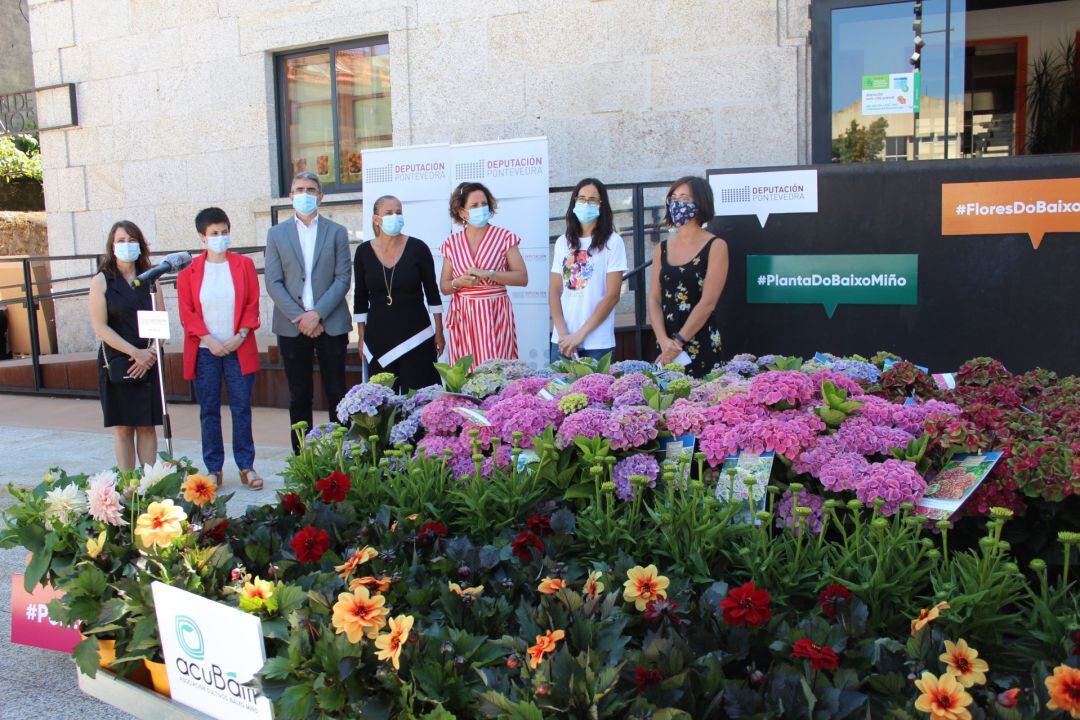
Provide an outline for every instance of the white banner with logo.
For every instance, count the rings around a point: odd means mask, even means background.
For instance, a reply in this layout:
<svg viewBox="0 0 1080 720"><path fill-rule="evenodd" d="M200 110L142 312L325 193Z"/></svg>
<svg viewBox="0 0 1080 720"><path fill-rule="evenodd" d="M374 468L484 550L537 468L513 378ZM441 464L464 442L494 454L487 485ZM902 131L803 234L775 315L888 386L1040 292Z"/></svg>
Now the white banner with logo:
<svg viewBox="0 0 1080 720"><path fill-rule="evenodd" d="M817 169L807 170L790 170L763 172L710 174L709 181L714 194L715 216L755 215L763 228L770 214L783 213L816 213L818 209Z"/></svg>
<svg viewBox="0 0 1080 720"><path fill-rule="evenodd" d="M547 306L547 291L549 263L548 210L549 171L547 138L541 137L454 145L431 145L385 148L363 151L364 182L364 238L371 238L371 218L373 202L382 195L392 195L400 199L403 205L404 233L427 242L435 258L436 272L441 275L441 246L447 237L462 228L452 224L449 215L449 199L454 186L463 181L481 182L489 188L497 200L497 211L492 220L493 224L509 229L522 238L521 250L530 278L526 288L508 288L518 330L520 358L537 368L547 365L548 355L549 317ZM444 309L448 307L449 298L443 298Z"/></svg>
<svg viewBox="0 0 1080 720"><path fill-rule="evenodd" d="M491 223L510 230L523 238L520 250L525 260L529 281L527 287L509 288L518 334L519 357L535 369L548 364L550 323L547 294L550 265L548 228L549 188L548 142L546 137L524 139L492 141L451 146L451 182L453 186L466 181L480 182L488 187L497 200L498 207Z"/></svg>
<svg viewBox="0 0 1080 720"><path fill-rule="evenodd" d="M260 618L160 582L154 582L152 586L157 622L173 700L221 720L231 720L243 718L273 720L271 702L247 684L265 664L265 652Z"/></svg>

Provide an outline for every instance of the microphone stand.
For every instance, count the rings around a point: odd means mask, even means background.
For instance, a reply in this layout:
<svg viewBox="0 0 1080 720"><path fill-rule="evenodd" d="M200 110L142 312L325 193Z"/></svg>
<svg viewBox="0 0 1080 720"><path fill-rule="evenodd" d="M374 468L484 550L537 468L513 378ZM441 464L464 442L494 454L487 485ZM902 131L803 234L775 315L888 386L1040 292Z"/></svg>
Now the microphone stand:
<svg viewBox="0 0 1080 720"><path fill-rule="evenodd" d="M163 356L160 339L153 339L156 355L157 372L159 381L160 400L162 409L163 433L166 442L167 452L171 458L173 454L173 448L171 426L165 389L163 366ZM153 312L157 310L156 303L156 281L150 281L149 288Z"/></svg>

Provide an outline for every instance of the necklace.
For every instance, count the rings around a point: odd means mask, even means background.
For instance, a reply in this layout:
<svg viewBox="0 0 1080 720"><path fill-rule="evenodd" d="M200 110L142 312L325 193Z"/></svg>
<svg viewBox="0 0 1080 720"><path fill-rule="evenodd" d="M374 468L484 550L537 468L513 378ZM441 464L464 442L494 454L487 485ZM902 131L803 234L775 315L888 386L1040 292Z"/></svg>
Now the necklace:
<svg viewBox="0 0 1080 720"><path fill-rule="evenodd" d="M402 250L392 268L389 275L389 279L387 278L386 265L379 259L377 253L376 256L380 263L382 270L387 297L387 306L392 306L393 302L392 293L392 287L394 275L396 271L397 264L399 264L405 247L403 245Z"/></svg>

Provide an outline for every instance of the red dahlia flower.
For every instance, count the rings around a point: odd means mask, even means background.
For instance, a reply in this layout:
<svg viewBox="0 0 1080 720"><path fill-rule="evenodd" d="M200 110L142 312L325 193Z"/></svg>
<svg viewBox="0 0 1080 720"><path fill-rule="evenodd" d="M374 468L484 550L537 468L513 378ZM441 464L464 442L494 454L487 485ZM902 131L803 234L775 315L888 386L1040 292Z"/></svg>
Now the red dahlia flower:
<svg viewBox="0 0 1080 720"><path fill-rule="evenodd" d="M318 562L328 549L330 544L329 537L327 532L309 525L299 532L290 543L299 563Z"/></svg>
<svg viewBox="0 0 1080 720"><path fill-rule="evenodd" d="M550 515L544 514L534 514L526 521L526 529L532 532L542 538L554 534L550 521Z"/></svg>
<svg viewBox="0 0 1080 720"><path fill-rule="evenodd" d="M428 544L434 542L439 539L447 536L447 527L439 522L427 522L421 526L417 534L417 541L423 544Z"/></svg>
<svg viewBox="0 0 1080 720"><path fill-rule="evenodd" d="M851 592L845 586L838 584L831 584L819 593L819 603L825 616L831 621L834 620L838 611L851 597Z"/></svg>
<svg viewBox="0 0 1080 720"><path fill-rule="evenodd" d="M523 563L531 562L533 549L543 554L545 548L543 542L538 538L536 534L528 530L522 530L514 539L511 544L513 554Z"/></svg>
<svg viewBox="0 0 1080 720"><path fill-rule="evenodd" d="M756 628L762 625L770 619L772 614L769 605L771 601L771 595L766 589L757 589L753 582L748 582L741 586L729 590L727 597L719 603L726 623L734 627L745 625L751 628Z"/></svg>
<svg viewBox="0 0 1080 720"><path fill-rule="evenodd" d="M652 687L657 685L662 682L663 677L660 671L655 668L645 668L641 666L636 666L634 670L634 677L631 679L639 694L643 693Z"/></svg>
<svg viewBox="0 0 1080 720"><path fill-rule="evenodd" d="M321 498L324 503L330 503L340 502L344 500L350 488L351 482L349 476L339 471L334 471L328 476L318 481L316 484L317 489L321 491Z"/></svg>
<svg viewBox="0 0 1080 720"><path fill-rule="evenodd" d="M305 504L296 493L290 492L282 496L282 506L287 512L295 516L303 515L307 509Z"/></svg>
<svg viewBox="0 0 1080 720"><path fill-rule="evenodd" d="M819 646L807 638L801 638L794 643L791 658L808 658L814 670L836 670L839 666L839 659L837 654L830 646Z"/></svg>

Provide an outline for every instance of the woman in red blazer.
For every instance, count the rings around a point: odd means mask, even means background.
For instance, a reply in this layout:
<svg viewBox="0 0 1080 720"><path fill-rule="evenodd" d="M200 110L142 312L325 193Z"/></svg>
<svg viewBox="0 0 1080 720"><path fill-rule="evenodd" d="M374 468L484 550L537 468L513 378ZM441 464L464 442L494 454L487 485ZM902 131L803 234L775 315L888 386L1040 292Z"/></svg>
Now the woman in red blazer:
<svg viewBox="0 0 1080 720"><path fill-rule="evenodd" d="M255 375L261 366L254 332L259 326L259 286L254 264L248 257L228 252L230 223L224 211L218 208L208 208L199 212L195 221L198 233L207 250L177 276L177 289L180 318L184 329L183 378L193 381L201 410L200 414L203 456L208 471L221 485L224 454L221 426L221 390L223 379L227 391L233 426L233 451L242 484L253 489L262 489L263 481L253 467L255 450L252 434L251 398Z"/></svg>

